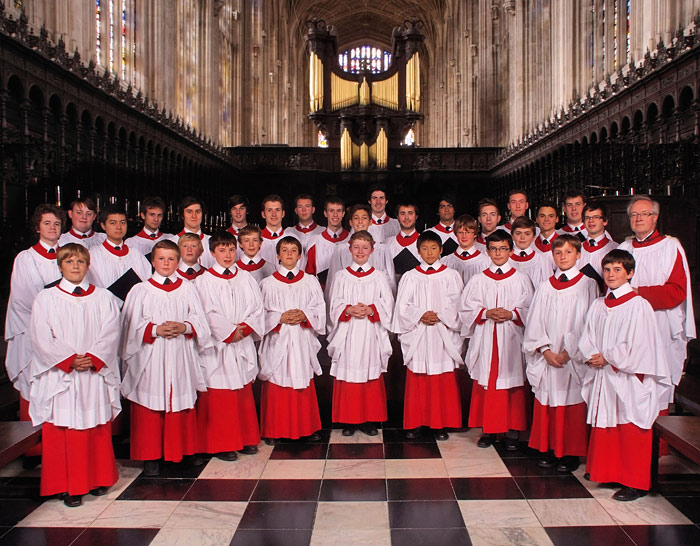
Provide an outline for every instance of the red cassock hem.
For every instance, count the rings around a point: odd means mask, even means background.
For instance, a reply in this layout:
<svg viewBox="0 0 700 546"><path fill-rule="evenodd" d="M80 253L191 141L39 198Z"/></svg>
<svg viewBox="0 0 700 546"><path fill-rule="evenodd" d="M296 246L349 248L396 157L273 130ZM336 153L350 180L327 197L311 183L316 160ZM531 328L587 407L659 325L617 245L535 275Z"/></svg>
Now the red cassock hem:
<svg viewBox="0 0 700 546"><path fill-rule="evenodd" d="M593 427L590 438L586 468L591 480L600 483L615 482L626 486L644 490L649 490L651 483L652 430L648 429L642 429L631 423L627 423L615 427L605 428Z"/></svg>
<svg viewBox="0 0 700 546"><path fill-rule="evenodd" d="M197 430L197 418L195 409L189 409L177 412L169 412L152 410L132 401L131 406L131 460L154 460L162 458L167 461L177 462L181 461L184 455L191 455L197 452L198 435Z"/></svg>
<svg viewBox="0 0 700 546"><path fill-rule="evenodd" d="M543 405L535 398L531 433L528 446L542 452L553 450L556 457L571 456L586 456L588 448L588 440L590 433L590 427L586 424L587 412L587 405L583 402L577 404L552 407Z"/></svg>
<svg viewBox="0 0 700 546"><path fill-rule="evenodd" d="M260 441L258 421L252 390L252 382L240 389L234 390L209 388L206 392L199 392L197 402L197 416L199 439L199 452L210 453L216 453L239 450L248 445L257 445Z"/></svg>
<svg viewBox="0 0 700 546"><path fill-rule="evenodd" d="M29 414L29 407L30 403L21 396L20 395L19 420L22 421L30 421L31 423L31 418ZM32 447L23 454L26 456L42 456L42 443L40 442Z"/></svg>
<svg viewBox="0 0 700 546"><path fill-rule="evenodd" d="M45 447L42 457L40 495L45 496L66 493L73 495L83 495L96 488L113 486L119 478L112 444L111 423L107 423L85 430L76 430L57 426L45 422L42 426L42 436Z"/></svg>
<svg viewBox="0 0 700 546"><path fill-rule="evenodd" d="M460 394L455 372L451 371L436 375L420 374L407 369L404 400L404 429L411 429L421 426L427 426L434 429L462 427L462 418Z"/></svg>
<svg viewBox="0 0 700 546"><path fill-rule="evenodd" d="M387 420L387 407L386 394L383 376L381 374L379 378L362 383L353 383L335 379L333 385L332 412L332 421L336 423L355 424L370 422L382 422Z"/></svg>
<svg viewBox="0 0 700 546"><path fill-rule="evenodd" d="M313 434L321 428L321 423L314 381L312 380L308 387L301 389L294 389L290 387L282 387L268 381L262 382L261 401L261 433L264 438L281 438L296 439Z"/></svg>
<svg viewBox="0 0 700 546"><path fill-rule="evenodd" d="M525 386L514 387L510 389L499 389L491 388L485 389L474 380L472 390L468 426L472 428L483 428L483 433L504 433L510 430L526 430L528 426L527 410L529 393Z"/></svg>

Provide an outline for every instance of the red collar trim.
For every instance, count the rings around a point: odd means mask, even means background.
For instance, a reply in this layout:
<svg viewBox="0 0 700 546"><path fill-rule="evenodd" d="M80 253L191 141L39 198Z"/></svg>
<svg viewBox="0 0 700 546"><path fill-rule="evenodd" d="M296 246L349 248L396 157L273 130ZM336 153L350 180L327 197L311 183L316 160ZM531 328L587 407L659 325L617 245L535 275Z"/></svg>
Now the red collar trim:
<svg viewBox="0 0 700 546"><path fill-rule="evenodd" d="M174 282L170 284L166 285L164 284L160 284L151 278L147 280L155 287L167 292L170 292L176 289L182 285L183 281L180 277Z"/></svg>
<svg viewBox="0 0 700 546"><path fill-rule="evenodd" d="M482 272L488 277L495 280L503 280L508 278L515 274L516 270L515 268L511 268L508 272L500 275L491 271L488 267L487 269Z"/></svg>
<svg viewBox="0 0 700 546"><path fill-rule="evenodd" d="M274 240L278 239L284 235L284 228L280 228L280 230L278 233L277 237L273 237L271 232L265 227L262 231L261 233L263 238L266 239L270 240Z"/></svg>
<svg viewBox="0 0 700 546"><path fill-rule="evenodd" d="M104 248L108 250L112 254L118 257L124 257L129 253L129 249L127 245L122 242L121 247L119 251L115 250L113 246L106 239L102 244Z"/></svg>
<svg viewBox="0 0 700 546"><path fill-rule="evenodd" d="M208 272L212 274L214 276L218 278L229 280L233 278L237 275L238 271L237 267L234 272L233 272L229 275L222 274L215 271L213 267L208 269Z"/></svg>
<svg viewBox="0 0 700 546"><path fill-rule="evenodd" d="M486 245L486 243L485 239L482 235L478 235L476 241L484 245Z"/></svg>
<svg viewBox="0 0 700 546"><path fill-rule="evenodd" d="M557 290L561 290L573 286L579 282L584 276L583 272L579 272L579 274L575 277L566 282L562 282L558 280L555 276L550 277L549 281L553 288Z"/></svg>
<svg viewBox="0 0 700 546"><path fill-rule="evenodd" d="M349 232L342 228L337 238L335 239L329 234L327 230L322 231L322 237L328 241L333 243L337 243L343 241L349 236Z"/></svg>
<svg viewBox="0 0 700 546"><path fill-rule="evenodd" d="M419 232L415 231L410 237L406 238L401 232L397 234L395 238L399 245L403 247L407 247L412 244L416 242L419 236Z"/></svg>
<svg viewBox="0 0 700 546"><path fill-rule="evenodd" d="M79 239L87 239L92 237L95 235L95 231L91 229L89 234L85 237L81 234L77 232L72 227L69 229L69 233L75 237Z"/></svg>
<svg viewBox="0 0 700 546"><path fill-rule="evenodd" d="M602 238L595 246L591 246L587 239L582 243L582 247L589 253L595 252L604 248L611 241L606 237Z"/></svg>
<svg viewBox="0 0 700 546"><path fill-rule="evenodd" d="M511 231L512 229L512 223L510 220L503 225L507 230Z"/></svg>
<svg viewBox="0 0 700 546"><path fill-rule="evenodd" d="M41 243L38 243L30 248L34 250L44 258L51 260L57 260L57 252L59 247L57 246L54 253L50 253L45 249Z"/></svg>
<svg viewBox="0 0 700 546"><path fill-rule="evenodd" d="M196 235L198 234L191 232L186 232L184 229L176 235L179 237L180 237L186 233L192 233ZM199 235L200 241L204 239L204 232L201 232Z"/></svg>
<svg viewBox="0 0 700 546"><path fill-rule="evenodd" d="M159 239L163 236L163 232L159 232L154 238L150 237L151 236L147 234L143 228L140 232L138 232L136 236L149 240L151 240L155 241Z"/></svg>
<svg viewBox="0 0 700 546"><path fill-rule="evenodd" d="M463 261L467 261L477 257L477 256L481 255L481 252L477 249L475 252L467 256L462 256L461 252L463 252L463 251L458 250L454 252L454 255Z"/></svg>
<svg viewBox="0 0 700 546"><path fill-rule="evenodd" d="M606 295L604 299L604 303L608 308L612 308L620 305L638 296L636 292L632 291L619 298L613 299L609 299Z"/></svg>
<svg viewBox="0 0 700 546"><path fill-rule="evenodd" d="M661 235L656 229L645 241L640 242L635 237L632 241L633 248L641 248L654 245L664 240L665 236Z"/></svg>
<svg viewBox="0 0 700 546"><path fill-rule="evenodd" d="M237 237L239 235L239 231L231 225L225 230L227 231L233 235Z"/></svg>
<svg viewBox="0 0 700 546"><path fill-rule="evenodd" d="M510 257L513 260L517 262L527 262L533 259L536 254L536 252L532 252L530 255L523 257L518 254L513 253Z"/></svg>
<svg viewBox="0 0 700 546"><path fill-rule="evenodd" d="M252 265L246 264L245 264L241 259L237 260L235 265L239 268L249 272L258 270L262 268L266 263L265 259L260 259L260 261Z"/></svg>
<svg viewBox="0 0 700 546"><path fill-rule="evenodd" d="M372 224L375 225L385 225L391 218L385 212L385 214L381 219L380 217L381 223L377 222L372 214Z"/></svg>
<svg viewBox="0 0 700 546"><path fill-rule="evenodd" d="M416 266L416 270L421 273L423 274L430 275L438 273L443 271L448 268L445 264L441 264L441 265L438 269L434 269L431 271L423 270L420 265ZM431 267L433 266L428 266Z"/></svg>
<svg viewBox="0 0 700 546"><path fill-rule="evenodd" d="M194 271L196 272L192 275L187 274L187 272L182 270L178 268L177 273L188 280L194 280L208 270L204 267L201 267L199 271Z"/></svg>
<svg viewBox="0 0 700 546"><path fill-rule="evenodd" d="M366 271L361 272L361 273L352 269L351 267L346 267L347 271L356 277L360 278L368 276L370 274L375 271L375 268L370 266L370 269Z"/></svg>
<svg viewBox="0 0 700 546"><path fill-rule="evenodd" d="M454 222L452 225L450 230L448 231L440 222L433 227L435 230L445 234L453 234L454 232Z"/></svg>
<svg viewBox="0 0 700 546"><path fill-rule="evenodd" d="M69 292L65 290L58 285L57 284L57 288L61 291L74 297L83 297L92 294L95 290L95 286L90 284L87 290L86 290L81 294L76 294L72 292Z"/></svg>
<svg viewBox="0 0 700 546"><path fill-rule="evenodd" d="M298 274L292 279L289 279L285 276L281 275L277 270L273 275L276 279L287 284L292 284L297 282L302 279L303 275L304 277L304 273L301 269Z"/></svg>
<svg viewBox="0 0 700 546"><path fill-rule="evenodd" d="M548 239L548 243L546 246L543 242L544 239L541 234L537 237L535 241L535 245L539 250L543 252L547 252L551 251L551 244L559 235L554 231Z"/></svg>
<svg viewBox="0 0 700 546"><path fill-rule="evenodd" d="M562 227L562 231L566 232L567 233L578 233L582 232L585 228L585 224L581 223L578 227L580 228L577 230L573 229L568 223Z"/></svg>
<svg viewBox="0 0 700 546"><path fill-rule="evenodd" d="M295 229L301 233L307 234L307 233L311 232L317 228L318 224L314 221L312 221L312 222L309 226L305 228L303 227L299 224L298 223Z"/></svg>

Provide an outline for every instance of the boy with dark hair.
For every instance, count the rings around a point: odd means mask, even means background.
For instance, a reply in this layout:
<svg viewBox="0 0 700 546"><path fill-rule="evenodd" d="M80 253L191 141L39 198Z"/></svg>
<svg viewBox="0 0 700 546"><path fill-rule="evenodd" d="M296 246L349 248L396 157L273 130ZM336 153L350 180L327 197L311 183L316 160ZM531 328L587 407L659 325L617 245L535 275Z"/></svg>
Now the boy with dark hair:
<svg viewBox="0 0 700 546"><path fill-rule="evenodd" d="M247 211L249 207L248 199L241 195L235 194L228 199L227 206L231 216L231 224L227 229L231 234L237 237L241 229L247 225Z"/></svg>
<svg viewBox="0 0 700 546"><path fill-rule="evenodd" d="M438 210L439 222L434 226L428 229L435 232L441 237L443 249L443 257L451 254L456 251L459 245L455 233L455 209L456 199L454 195L449 194L445 194L438 203Z"/></svg>
<svg viewBox="0 0 700 546"><path fill-rule="evenodd" d="M178 238L187 233L193 233L199 237L203 247L203 253L200 259L203 266L208 268L215 262L210 252L208 242L210 236L202 231L201 227L205 212L205 207L203 202L195 196L186 196L180 204L180 215L183 221L183 229L177 235Z"/></svg>
<svg viewBox="0 0 700 546"><path fill-rule="evenodd" d="M507 206L510 218L508 222L501 227L510 233L512 229L512 224L517 218L524 217L529 207L528 197L526 192L521 189L513 189L508 194Z"/></svg>
<svg viewBox="0 0 700 546"><path fill-rule="evenodd" d="M553 264L547 256L537 250L534 243L536 234L535 222L526 217L522 216L513 221L512 226L511 235L513 239L515 248L510 258L510 262L514 267L528 276L534 286L537 286L543 281L547 279L551 276L553 269Z"/></svg>
<svg viewBox="0 0 700 546"><path fill-rule="evenodd" d="M319 234L324 231L323 227L318 225L314 220L313 216L315 209L312 196L308 194L300 194L295 197L295 208L294 210L298 220L297 224L288 230L288 234L296 236L301 241L302 245L303 251L306 252L315 235Z"/></svg>
<svg viewBox="0 0 700 546"><path fill-rule="evenodd" d="M141 204L140 216L144 223L142 230L132 237L127 239L125 243L130 248L146 256L150 254L152 248L155 243L161 240L173 240L174 236L160 231L160 227L163 220L166 208L165 202L159 197L145 197Z"/></svg>
<svg viewBox="0 0 700 546"><path fill-rule="evenodd" d="M290 236L298 238L294 233L290 233L282 227L282 221L286 214L282 197L276 194L270 194L263 198L261 205L261 215L265 222L265 226L262 230L262 245L260 253L263 259L278 266L276 251L277 244L282 237L286 236Z"/></svg>
<svg viewBox="0 0 700 546"><path fill-rule="evenodd" d="M384 253L384 259L392 261L396 279L397 283L403 274L419 265L420 259L416 243L420 234L416 230L416 223L418 216L418 207L414 203L402 202L396 206L396 216L399 222L400 227L400 231L396 236L386 239L382 245Z"/></svg>
<svg viewBox="0 0 700 546"><path fill-rule="evenodd" d="M493 199L487 198L483 198L478 203L478 220L481 226L481 232L477 238L476 244L481 252L486 252L486 243L485 239L498 228L501 217L497 203Z"/></svg>
<svg viewBox="0 0 700 546"><path fill-rule="evenodd" d="M564 195L564 201L565 223L563 227L559 230L559 234L567 233L575 235L583 242L587 237L587 233L582 218L583 209L586 203L586 198L584 193L578 188L571 188L566 191Z"/></svg>
<svg viewBox="0 0 700 546"><path fill-rule="evenodd" d="M68 232L64 233L59 240L59 245L64 245L70 243L77 243L89 248L101 244L106 238L105 233L98 233L94 231L93 225L97 217L97 209L95 201L89 197L78 198L71 203L68 212L68 216L71 221L71 226Z"/></svg>
<svg viewBox="0 0 700 546"><path fill-rule="evenodd" d="M389 201L388 196L384 187L380 185L376 185L369 188L368 193L368 202L371 208L371 224L368 230L373 237L376 243L381 243L385 240L396 235L401 230L398 221L394 218L390 218L386 212L386 207Z"/></svg>
<svg viewBox="0 0 700 546"><path fill-rule="evenodd" d="M606 228L608 221L607 207L601 202L592 201L585 206L583 210L583 221L586 229L587 237L582 246L581 257L579 261L579 267L583 273L595 280L599 285L601 291L605 290L602 275L602 258L611 250L617 248L617 243L607 236Z"/></svg>
<svg viewBox="0 0 700 546"><path fill-rule="evenodd" d="M479 273L488 266L489 262L488 256L477 247L476 242L479 231L479 226L476 220L472 217L468 215L462 215L454 222L455 231L459 245L456 251L442 259L444 264L458 271L461 275L465 285L473 275Z"/></svg>
<svg viewBox="0 0 700 546"><path fill-rule="evenodd" d="M250 224L240 229L238 237L239 247L238 254L239 258L236 263L237 267L251 274L258 283L263 279L273 274L276 270L275 266L261 257L260 253L262 242L262 237L260 227Z"/></svg>
<svg viewBox="0 0 700 546"><path fill-rule="evenodd" d="M327 220L327 228L313 238L310 243L307 251L305 272L317 277L322 287L325 287L332 256L338 244L346 241L350 234L341 226L345 215L345 208L344 201L338 197L329 197L324 204L324 215Z"/></svg>

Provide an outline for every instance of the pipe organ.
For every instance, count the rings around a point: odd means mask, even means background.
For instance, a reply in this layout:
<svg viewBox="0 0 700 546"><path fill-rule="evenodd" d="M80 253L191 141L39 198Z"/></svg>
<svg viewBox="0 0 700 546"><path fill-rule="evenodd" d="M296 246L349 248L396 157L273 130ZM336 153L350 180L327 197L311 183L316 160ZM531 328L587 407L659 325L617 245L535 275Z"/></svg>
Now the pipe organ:
<svg viewBox="0 0 700 546"><path fill-rule="evenodd" d="M420 75L420 50L423 41L422 22L416 19L407 20L393 31L391 65L385 71L376 73L366 70L355 73L347 72L339 66L337 40L333 28L320 19L307 21L308 31L306 38L309 52L309 117L326 137L330 148L339 150L342 170L384 170L388 167L390 151L401 146L407 131L423 118L420 109L421 84Z"/></svg>

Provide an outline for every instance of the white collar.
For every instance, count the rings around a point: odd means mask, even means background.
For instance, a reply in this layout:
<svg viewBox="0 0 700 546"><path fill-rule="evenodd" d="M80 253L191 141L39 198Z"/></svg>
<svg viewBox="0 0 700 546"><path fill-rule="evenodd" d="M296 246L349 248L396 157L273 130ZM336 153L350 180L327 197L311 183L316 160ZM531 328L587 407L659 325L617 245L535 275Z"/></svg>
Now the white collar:
<svg viewBox="0 0 700 546"><path fill-rule="evenodd" d="M642 242L646 240L653 234L656 232L656 227L649 232L646 236L640 239L635 234L635 238L636 238L638 242Z"/></svg>
<svg viewBox="0 0 700 546"><path fill-rule="evenodd" d="M158 236L159 232L159 230L152 231L147 228L144 225L143 232L150 236L151 234Z"/></svg>
<svg viewBox="0 0 700 546"><path fill-rule="evenodd" d="M276 230L273 230L270 226L266 224L265 229L271 234L277 234L277 236L282 236L284 232L284 228L281 224Z"/></svg>
<svg viewBox="0 0 700 546"><path fill-rule="evenodd" d="M111 248L116 249L117 246L121 249L125 248L124 247L124 242L123 238L122 241L117 245L113 244L110 240L106 238L104 242L111 247Z"/></svg>
<svg viewBox="0 0 700 546"><path fill-rule="evenodd" d="M84 292L88 290L89 286L89 283L86 276L79 284L75 284L71 282L64 278L62 278L58 286L66 292L73 293L76 287L80 287Z"/></svg>
<svg viewBox="0 0 700 546"><path fill-rule="evenodd" d="M188 265L183 262L185 261L180 260L178 267L181 271L187 271L188 267L194 269L196 273L197 272L202 268L201 263L197 262L193 265Z"/></svg>
<svg viewBox="0 0 700 546"><path fill-rule="evenodd" d="M502 270L500 271L504 274L509 272L514 267L508 262L500 266L499 266L491 262L489 269L492 273L496 273L497 268Z"/></svg>
<svg viewBox="0 0 700 546"><path fill-rule="evenodd" d="M259 252L253 257L251 258L244 253L243 254L240 258L240 261L248 266L251 259L255 265L256 264L260 262L262 258Z"/></svg>
<svg viewBox="0 0 700 546"><path fill-rule="evenodd" d="M289 272L291 271L295 277L296 277L299 272L299 268L298 264L291 270L290 270L285 267L281 265L279 266L278 271L281 275L286 277Z"/></svg>
<svg viewBox="0 0 700 546"><path fill-rule="evenodd" d="M529 256L535 252L534 241L530 246L525 249L517 248L519 247L515 246L514 247L512 254L519 256L520 256L520 252L524 251L528 254L526 255Z"/></svg>
<svg viewBox="0 0 700 546"><path fill-rule="evenodd" d="M413 236L416 232L415 228L409 233L408 234L402 231L399 232L399 235L403 238L409 238Z"/></svg>
<svg viewBox="0 0 700 546"><path fill-rule="evenodd" d="M612 291L608 288L608 293L612 292L617 300L618 299L624 296L633 291L633 287L627 282Z"/></svg>
<svg viewBox="0 0 700 546"><path fill-rule="evenodd" d="M567 221L567 224L572 231L582 231L586 228L584 223L577 224L573 224Z"/></svg>
<svg viewBox="0 0 700 546"><path fill-rule="evenodd" d="M429 267L435 270L439 270L442 265L441 259L439 258L432 264L427 264L424 260L420 259L420 267L423 271L427 271Z"/></svg>
<svg viewBox="0 0 700 546"><path fill-rule="evenodd" d="M361 266L363 270L363 272L367 272L368 271L372 268L371 264L369 264L369 262L364 263L366 264L359 265L355 262L353 261L349 266L353 271L357 272L357 271Z"/></svg>
<svg viewBox="0 0 700 546"><path fill-rule="evenodd" d="M372 215L372 219L376 221L377 221L381 220L383 224L384 223L388 220L389 220L389 218L386 212L386 211L380 216L376 216L373 212Z"/></svg>
<svg viewBox="0 0 700 546"><path fill-rule="evenodd" d="M42 247L46 250L48 251L48 250L52 249L56 252L58 248L58 244L51 246L44 242L43 240L39 239L39 242Z"/></svg>
<svg viewBox="0 0 700 546"><path fill-rule="evenodd" d="M579 269L575 266L573 266L573 267L565 271L560 270L557 266L555 274L556 279L559 279L562 274L566 274L567 277L569 281L573 279L580 273Z"/></svg>
<svg viewBox="0 0 700 546"><path fill-rule="evenodd" d="M449 228L453 231L455 221L454 223L454 220L451 224L447 225L441 222L439 222L439 226L440 225L446 229Z"/></svg>
<svg viewBox="0 0 700 546"><path fill-rule="evenodd" d="M606 238L606 234L605 229L602 234L595 238L593 238L596 243L597 243ZM592 237L588 237L587 240L590 241Z"/></svg>
<svg viewBox="0 0 700 546"><path fill-rule="evenodd" d="M550 243L552 242L552 238L556 235L556 229L555 229L548 235L550 236L545 236L541 230L536 239L539 238L540 241L546 240Z"/></svg>
<svg viewBox="0 0 700 546"><path fill-rule="evenodd" d="M307 229L314 225L314 220L312 219L310 223L306 225L305 225L300 222L298 222L297 227L303 229Z"/></svg>
<svg viewBox="0 0 700 546"><path fill-rule="evenodd" d="M236 268L235 264L233 264L229 267L228 268L222 266L217 262L216 262L212 265L211 269L212 269L217 273L224 276L224 272L227 268L231 274L235 272L237 268Z"/></svg>
<svg viewBox="0 0 700 546"><path fill-rule="evenodd" d="M342 225L337 232L333 232L330 227L327 227L326 230L328 234L332 237L336 234L339 238L343 230Z"/></svg>
<svg viewBox="0 0 700 546"><path fill-rule="evenodd" d="M475 244L471 244L473 245L467 249L464 248L460 246L455 252L460 255L462 255L465 251L469 257L478 251Z"/></svg>
<svg viewBox="0 0 700 546"><path fill-rule="evenodd" d="M163 285L166 279L166 278L170 280L172 284L173 283L177 282L178 278L176 274L174 274L168 277L165 277L154 271L151 278L157 283L161 285Z"/></svg>
<svg viewBox="0 0 700 546"><path fill-rule="evenodd" d="M193 231L185 227L183 230L186 233L192 233L198 236L201 236L202 234L201 228L197 231Z"/></svg>

